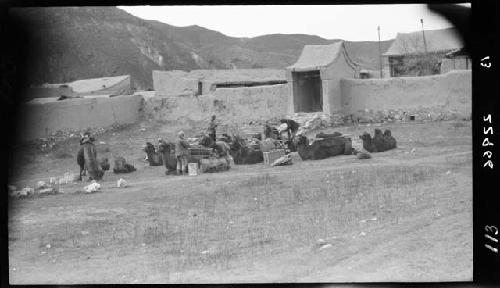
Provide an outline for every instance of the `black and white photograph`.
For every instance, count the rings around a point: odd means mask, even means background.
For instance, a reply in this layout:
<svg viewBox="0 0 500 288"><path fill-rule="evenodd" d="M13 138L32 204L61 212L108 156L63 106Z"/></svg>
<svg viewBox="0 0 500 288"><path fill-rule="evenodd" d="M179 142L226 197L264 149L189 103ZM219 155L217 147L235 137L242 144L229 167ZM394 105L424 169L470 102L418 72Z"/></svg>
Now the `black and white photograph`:
<svg viewBox="0 0 500 288"><path fill-rule="evenodd" d="M15 96L19 103L8 155L8 275L10 284L180 284L255 283L469 282L473 280L473 103L473 66L469 31L471 3L446 4L262 5L203 5L11 7L8 12L26 32L22 39L27 51L21 66L27 71ZM496 242L492 241L484 250L495 254Z"/></svg>

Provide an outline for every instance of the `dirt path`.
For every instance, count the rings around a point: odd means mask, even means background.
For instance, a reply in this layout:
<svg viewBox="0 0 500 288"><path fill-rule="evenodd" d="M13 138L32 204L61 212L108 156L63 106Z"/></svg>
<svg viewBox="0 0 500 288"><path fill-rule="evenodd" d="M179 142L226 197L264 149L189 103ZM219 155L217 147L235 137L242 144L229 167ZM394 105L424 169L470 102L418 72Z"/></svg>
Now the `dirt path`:
<svg viewBox="0 0 500 288"><path fill-rule="evenodd" d="M89 283L168 283L285 282L468 281L472 276L472 150L466 141L458 139L453 145L432 145L424 143L416 148L405 144L392 151L374 154L371 160L359 160L352 156L340 156L317 161L297 161L291 166L267 167L262 164L238 166L224 173L204 174L194 177L164 176L164 167L140 167L136 173L119 175L107 174L101 192L92 194L74 194L83 184L65 186L66 194L15 200L9 212L9 274L11 283L50 283L54 284ZM131 185L124 189L115 188L116 180L123 177ZM329 245L319 247L316 242L320 237Z"/></svg>

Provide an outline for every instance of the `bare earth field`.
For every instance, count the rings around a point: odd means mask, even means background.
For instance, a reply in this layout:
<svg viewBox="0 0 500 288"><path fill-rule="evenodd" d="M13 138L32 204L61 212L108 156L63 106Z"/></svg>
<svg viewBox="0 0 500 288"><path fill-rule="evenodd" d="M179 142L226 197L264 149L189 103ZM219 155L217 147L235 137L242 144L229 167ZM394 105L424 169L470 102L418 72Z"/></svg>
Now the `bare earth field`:
<svg viewBox="0 0 500 288"><path fill-rule="evenodd" d="M340 156L318 161L295 161L292 166L268 167L263 164L235 166L228 172L195 176L164 176L164 167L149 167L141 160L144 156L140 148L147 138L156 142L156 137L172 135L179 127L150 123L145 132L133 126L98 137L100 155L122 155L139 169L134 173L117 175L107 172L100 192L89 194L78 193L87 182L64 185L64 194L41 196L11 200L9 214L9 275L11 284L51 283L56 284L89 283L201 283L248 282L353 282L402 281L472 281L472 142L470 121L454 122L412 123L387 124L379 128L390 128L400 148L385 152L372 154L373 159L359 160L354 156ZM11 184L23 187L68 171L78 172L75 155L78 145L76 141L65 151L46 154L24 151L23 161L11 171ZM365 130L373 133L374 126L363 125L328 129L349 134L355 140ZM116 180L122 177L130 184L128 188L116 188Z"/></svg>

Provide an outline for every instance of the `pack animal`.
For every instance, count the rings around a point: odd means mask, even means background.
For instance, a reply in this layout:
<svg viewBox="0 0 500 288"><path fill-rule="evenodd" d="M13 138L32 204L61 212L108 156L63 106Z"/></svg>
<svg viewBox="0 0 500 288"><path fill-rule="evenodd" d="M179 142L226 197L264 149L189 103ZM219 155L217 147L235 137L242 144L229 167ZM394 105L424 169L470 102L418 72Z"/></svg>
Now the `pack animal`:
<svg viewBox="0 0 500 288"><path fill-rule="evenodd" d="M114 160L114 164L113 171L115 174L122 173L129 173L137 170L136 169L133 165L132 165L126 162L126 160L122 157L116 157Z"/></svg>
<svg viewBox="0 0 500 288"><path fill-rule="evenodd" d="M375 129L373 139L369 133L365 132L358 137L363 141L363 148L369 152L373 153L376 152L383 152L398 147L395 138L391 134L390 130L386 129L382 135L381 129Z"/></svg>
<svg viewBox="0 0 500 288"><path fill-rule="evenodd" d="M84 168L86 168L91 179L98 181L102 179L104 172L101 168L99 163L97 159L97 152L94 144L90 141L87 141L82 144L84 159ZM80 180L82 175L80 173ZM81 171L79 172L82 172L82 168Z"/></svg>
<svg viewBox="0 0 500 288"><path fill-rule="evenodd" d="M79 176L79 181L83 180L82 179L82 176L86 176L87 174L87 169L85 165L84 147L85 146L81 145L77 153L77 165L78 163L80 169ZM100 160L98 160L100 166L103 171L107 171L110 169L110 165L108 159L109 158L104 158Z"/></svg>
<svg viewBox="0 0 500 288"><path fill-rule="evenodd" d="M234 160L235 164L254 164L263 162L263 152L259 149L252 147L248 146L245 140L237 135L233 137L233 140L230 146L230 153Z"/></svg>
<svg viewBox="0 0 500 288"><path fill-rule="evenodd" d="M108 158L104 158L100 160L99 163L102 169L102 170L107 171L110 169L110 164Z"/></svg>
<svg viewBox="0 0 500 288"><path fill-rule="evenodd" d="M164 142L159 143L158 147L158 151L162 157L162 161L166 169L166 174L168 175L176 172L177 160L175 156L175 144L173 143L162 141Z"/></svg>
<svg viewBox="0 0 500 288"><path fill-rule="evenodd" d="M199 145L209 148L213 148L215 144L215 142L211 137L207 135L203 135L198 142Z"/></svg>
<svg viewBox="0 0 500 288"><path fill-rule="evenodd" d="M303 135L297 135L295 140L299 156L304 160L317 160L339 155L352 155L352 143L350 138L344 137L337 137L321 138L315 139L311 143L307 137Z"/></svg>
<svg viewBox="0 0 500 288"><path fill-rule="evenodd" d="M150 166L162 166L163 164L162 158L161 154L157 151L156 150L153 144L149 142L147 142L143 150L147 155L147 160Z"/></svg>

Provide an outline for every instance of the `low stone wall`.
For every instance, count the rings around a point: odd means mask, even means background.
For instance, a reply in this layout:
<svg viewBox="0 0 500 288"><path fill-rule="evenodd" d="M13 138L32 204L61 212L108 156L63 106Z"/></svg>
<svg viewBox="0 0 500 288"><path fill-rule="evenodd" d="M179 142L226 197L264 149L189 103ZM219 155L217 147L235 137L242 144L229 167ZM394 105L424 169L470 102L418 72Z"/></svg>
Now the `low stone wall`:
<svg viewBox="0 0 500 288"><path fill-rule="evenodd" d="M470 119L472 110L472 76L471 71L452 71L446 74L422 77L405 77L385 79L342 79L341 83L343 114L352 115L354 119L361 118L363 122L378 122L384 120L403 120L415 115L415 120L443 120L460 118L461 119Z"/></svg>
<svg viewBox="0 0 500 288"><path fill-rule="evenodd" d="M58 132L79 131L87 129L104 128L116 125L121 125L135 123L139 121L142 115L143 97L139 95L125 95L108 98L80 98L40 104L41 103L28 103L23 106L21 110L21 115L27 115L20 119L20 141L27 141L45 137L52 135Z"/></svg>
<svg viewBox="0 0 500 288"><path fill-rule="evenodd" d="M288 93L288 87L285 83L276 85L240 88L224 88L218 89L210 94L197 96L158 96L148 99L144 108L146 117L156 120L171 121L208 121L211 115L216 115L221 122L228 123L246 123L252 121L264 121L268 119L284 116L286 113L286 108Z"/></svg>

